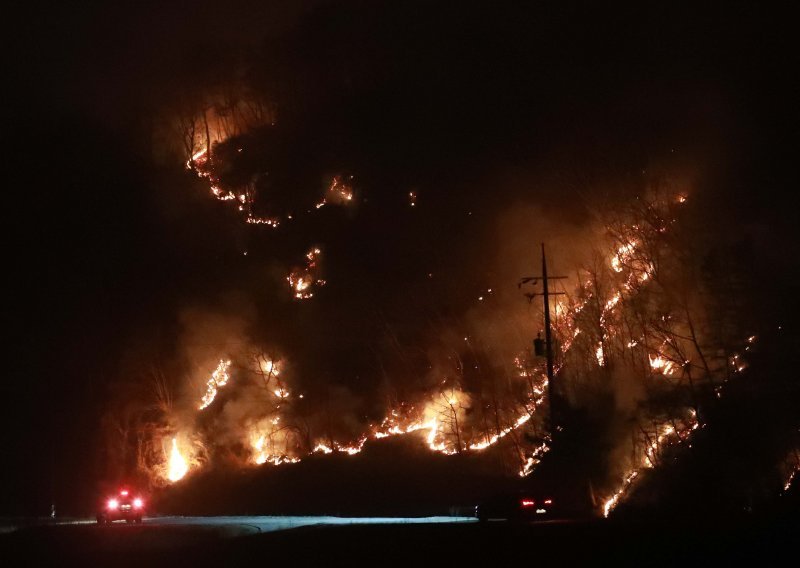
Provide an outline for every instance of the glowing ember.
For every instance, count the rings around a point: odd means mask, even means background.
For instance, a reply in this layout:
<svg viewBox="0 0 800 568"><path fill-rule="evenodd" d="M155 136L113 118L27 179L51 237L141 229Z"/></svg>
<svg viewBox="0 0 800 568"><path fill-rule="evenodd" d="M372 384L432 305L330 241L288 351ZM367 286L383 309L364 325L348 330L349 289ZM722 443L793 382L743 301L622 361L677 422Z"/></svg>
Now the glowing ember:
<svg viewBox="0 0 800 568"><path fill-rule="evenodd" d="M604 503L603 510L604 517L607 518L616 506L623 495L639 474L639 470L634 470L627 475L624 479L622 485L615 494Z"/></svg>
<svg viewBox="0 0 800 568"><path fill-rule="evenodd" d="M602 343L598 343L598 345L595 352L595 356L598 364L601 367L605 365L604 352L603 346Z"/></svg>
<svg viewBox="0 0 800 568"><path fill-rule="evenodd" d="M532 416L531 414L525 414L517 419L513 425L505 428L498 433L483 441L471 444L467 447L472 450L482 450L493 445L513 430L518 428L530 420Z"/></svg>
<svg viewBox="0 0 800 568"><path fill-rule="evenodd" d="M787 492L790 488L795 477L800 469L800 463L794 467L796 468L792 470L784 484L783 490Z"/></svg>
<svg viewBox="0 0 800 568"><path fill-rule="evenodd" d="M297 463L301 461L300 458L285 456L287 455L273 455L265 449L266 437L265 435L255 437L252 443L254 454L253 460L257 465L261 465L268 463L275 466L290 463Z"/></svg>
<svg viewBox="0 0 800 568"><path fill-rule="evenodd" d="M546 441L541 443L525 461L519 473L519 477L526 477L532 473L535 468L541 461L541 457L550 449Z"/></svg>
<svg viewBox="0 0 800 568"><path fill-rule="evenodd" d="M219 364L211 376L207 383L207 389L205 394L202 398L199 406L199 410L203 410L213 403L219 389L227 384L230 378L228 371L231 364L230 360L220 360Z"/></svg>
<svg viewBox="0 0 800 568"><path fill-rule="evenodd" d="M249 224L262 225L272 226L270 227L277 228L281 221L277 218L271 217L267 217L261 218L248 215L245 221Z"/></svg>
<svg viewBox="0 0 800 568"><path fill-rule="evenodd" d="M307 263L305 268L292 271L287 278L291 290L296 299L307 299L313 297L312 286L325 286L325 281L321 279L316 278L316 273L318 269L318 263L321 253L320 249L315 248L306 253Z"/></svg>
<svg viewBox="0 0 800 568"><path fill-rule="evenodd" d="M173 482L177 482L185 476L189 469L187 461L180 453L177 443L177 438L173 437L172 442L172 447L169 460L167 478Z"/></svg>
<svg viewBox="0 0 800 568"><path fill-rule="evenodd" d="M684 420L685 428L680 431L671 423L662 425L648 445L643 455L639 466L634 468L626 474L620 487L603 505L603 515L607 518L628 490L634 481L644 469L655 467L657 463L656 456L657 452L673 438L679 443L688 439L699 426L695 411L691 410L688 418Z"/></svg>
<svg viewBox="0 0 800 568"><path fill-rule="evenodd" d="M351 202L353 198L353 189L349 182L353 180L351 175L346 179L342 176L337 175L333 179L323 199L314 206L317 210L329 203L336 204L347 204Z"/></svg>
<svg viewBox="0 0 800 568"><path fill-rule="evenodd" d="M268 378L274 376L276 377L280 375L280 368L279 363L269 358L263 358L259 363L261 370Z"/></svg>
<svg viewBox="0 0 800 568"><path fill-rule="evenodd" d="M333 203L347 203L353 200L353 190L349 182L352 178L351 175L347 181L341 176L335 176L327 192L326 199Z"/></svg>
<svg viewBox="0 0 800 568"><path fill-rule="evenodd" d="M655 356L649 355L649 363L652 370L662 374L669 375L674 372L674 364L672 361L668 360L661 356Z"/></svg>
<svg viewBox="0 0 800 568"><path fill-rule="evenodd" d="M337 444L336 449L337 451L345 453L349 455L356 455L362 451L363 447L367 440L367 436L362 436L355 444L347 446L341 446Z"/></svg>
<svg viewBox="0 0 800 568"><path fill-rule="evenodd" d="M632 259L636 244L634 243L625 243L618 248L616 253L611 260L611 266L614 271L618 272L622 272L624 265Z"/></svg>

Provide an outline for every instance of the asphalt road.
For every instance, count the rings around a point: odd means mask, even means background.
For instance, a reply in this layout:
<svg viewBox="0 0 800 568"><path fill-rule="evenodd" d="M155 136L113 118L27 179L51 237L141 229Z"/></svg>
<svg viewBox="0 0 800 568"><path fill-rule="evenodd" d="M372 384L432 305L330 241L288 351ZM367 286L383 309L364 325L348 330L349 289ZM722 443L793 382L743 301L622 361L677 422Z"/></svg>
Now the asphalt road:
<svg viewBox="0 0 800 568"><path fill-rule="evenodd" d="M616 568L624 566L727 566L749 564L762 566L785 565L782 559L796 554L798 524L795 518L770 518L731 522L711 521L689 517L682 519L621 522L601 520L523 524L498 522L480 523L464 517L396 518L280 517L163 517L146 519L142 525L119 523L104 527L85 520L25 527L0 535L0 566L168 566L182 568L264 565L307 566L423 566L540 564L545 562L566 566L612 565Z"/></svg>
<svg viewBox="0 0 800 568"><path fill-rule="evenodd" d="M147 517L143 519L143 527L185 528L192 527L211 530L222 537L238 536L292 529L309 526L387 525L397 525L478 522L475 517L452 517L448 516L430 517L358 517L348 518L328 516L228 516L196 517L167 516L163 517ZM77 519L56 522L51 525L64 527L96 524L95 519ZM123 521L115 521L110 528L127 524Z"/></svg>

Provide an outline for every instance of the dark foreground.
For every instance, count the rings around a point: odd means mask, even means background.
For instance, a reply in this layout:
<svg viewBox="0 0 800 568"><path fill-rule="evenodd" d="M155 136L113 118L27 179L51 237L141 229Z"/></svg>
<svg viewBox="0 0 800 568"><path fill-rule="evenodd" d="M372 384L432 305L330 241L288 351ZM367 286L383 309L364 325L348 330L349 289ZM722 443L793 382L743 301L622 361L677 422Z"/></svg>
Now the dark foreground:
<svg viewBox="0 0 800 568"><path fill-rule="evenodd" d="M33 526L0 535L0 552L3 566L207 566L274 565L278 562L293 566L449 566L455 564L492 566L523 562L527 565L555 562L567 566L610 565L621 566L718 566L743 565L778 566L794 556L800 532L797 519L790 516L703 521L689 515L682 520L550 522L537 524L481 523L463 519L426 521L406 519L360 519L356 525L345 519L267 517L150 519L142 525L116 524L107 528L88 524Z"/></svg>

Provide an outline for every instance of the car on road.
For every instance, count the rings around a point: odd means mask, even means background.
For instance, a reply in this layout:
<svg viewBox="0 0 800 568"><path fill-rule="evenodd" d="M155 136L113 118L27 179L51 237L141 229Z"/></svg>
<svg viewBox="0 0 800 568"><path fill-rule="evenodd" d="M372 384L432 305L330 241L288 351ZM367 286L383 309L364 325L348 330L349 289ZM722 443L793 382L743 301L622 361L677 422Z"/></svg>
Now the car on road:
<svg viewBox="0 0 800 568"><path fill-rule="evenodd" d="M119 489L118 494L108 497L101 503L96 516L98 524L108 524L118 520L124 520L130 523L141 523L145 510L145 506L144 499L137 493L127 488Z"/></svg>
<svg viewBox="0 0 800 568"><path fill-rule="evenodd" d="M518 492L509 494L501 494L478 504L475 509L475 516L482 522L492 520L521 521L537 521L554 518L559 514L553 497L545 494L534 494L530 492Z"/></svg>

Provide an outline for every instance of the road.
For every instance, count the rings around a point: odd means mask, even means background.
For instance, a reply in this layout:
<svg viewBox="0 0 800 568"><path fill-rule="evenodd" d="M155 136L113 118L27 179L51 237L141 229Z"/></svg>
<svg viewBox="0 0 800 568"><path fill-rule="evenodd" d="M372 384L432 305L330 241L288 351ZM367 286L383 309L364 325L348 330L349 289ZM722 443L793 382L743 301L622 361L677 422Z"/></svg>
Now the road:
<svg viewBox="0 0 800 568"><path fill-rule="evenodd" d="M143 526L151 527L208 529L223 537L272 532L310 526L386 525L430 524L449 523L463 523L478 522L475 517L452 517L448 516L428 517L353 517L349 518L329 516L229 516L197 517L165 516L163 517L147 517L143 519ZM69 526L96 525L95 519L77 519L51 523L51 526ZM125 521L117 521L109 528L126 525Z"/></svg>
<svg viewBox="0 0 800 568"><path fill-rule="evenodd" d="M775 518L713 523L689 517L682 519L620 522L600 520L522 524L496 522L480 523L468 517L396 518L276 517L164 517L147 519L140 526L121 523L101 527L87 520L26 527L0 535L0 560L3 566L164 566L183 568L260 565L311 566L432 566L475 565L480 558L486 566L553 562L565 566L607 565L622 566L646 566L779 565L782 557L795 553L798 525L796 518Z"/></svg>

